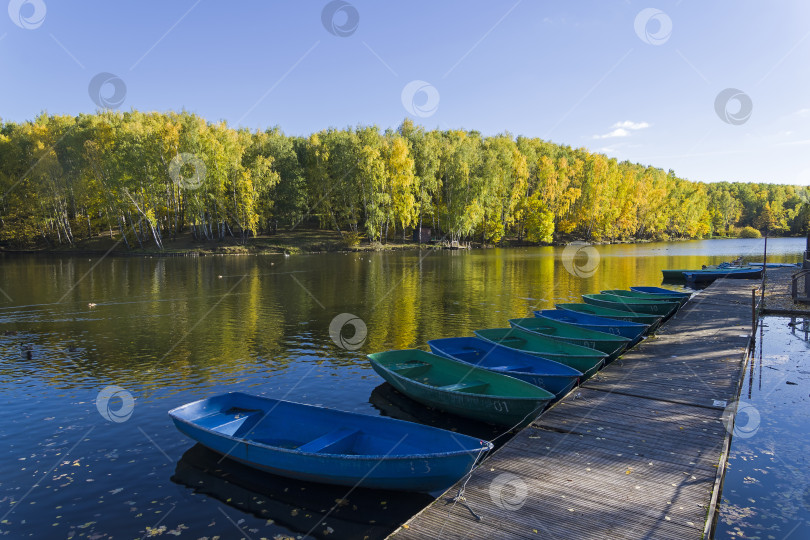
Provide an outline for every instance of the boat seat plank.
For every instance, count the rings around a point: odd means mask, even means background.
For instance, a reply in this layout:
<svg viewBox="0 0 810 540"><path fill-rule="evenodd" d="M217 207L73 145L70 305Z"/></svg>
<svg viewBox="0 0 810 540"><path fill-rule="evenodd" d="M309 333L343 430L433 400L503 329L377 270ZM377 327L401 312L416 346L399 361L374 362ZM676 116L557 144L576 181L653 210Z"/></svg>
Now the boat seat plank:
<svg viewBox="0 0 810 540"><path fill-rule="evenodd" d="M327 452L331 450L335 450L340 443L349 442L349 439L359 434L360 430L345 428L339 428L315 439L298 447L297 450L310 453Z"/></svg>
<svg viewBox="0 0 810 540"><path fill-rule="evenodd" d="M502 366L494 366L488 369L500 371L525 371L531 367L526 365L504 365Z"/></svg>
<svg viewBox="0 0 810 540"><path fill-rule="evenodd" d="M470 381L452 384L439 387L440 389L444 390L460 392L465 392L474 393L477 391L482 391L486 389L490 384L481 381L473 380L475 381Z"/></svg>
<svg viewBox="0 0 810 540"><path fill-rule="evenodd" d="M261 419L262 415L261 411L240 411L236 412L228 411L210 414L197 420L197 424L201 426L229 436L239 436L254 427L257 422Z"/></svg>

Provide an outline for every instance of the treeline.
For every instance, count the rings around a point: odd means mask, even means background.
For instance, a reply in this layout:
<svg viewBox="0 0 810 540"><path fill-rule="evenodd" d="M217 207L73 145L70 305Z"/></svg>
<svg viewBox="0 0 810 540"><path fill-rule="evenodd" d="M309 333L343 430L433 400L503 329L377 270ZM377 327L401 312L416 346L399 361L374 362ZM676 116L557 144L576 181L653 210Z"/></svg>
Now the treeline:
<svg viewBox="0 0 810 540"><path fill-rule="evenodd" d="M202 242L233 237L243 242L256 235L300 227L330 228L340 231L349 244L364 237L377 243L408 236L415 226L431 227L435 237L496 243L507 237L542 243L575 238L589 240L699 238L714 234L734 234L739 227L750 226L777 234L798 234L807 231L810 208L809 188L767 184L728 183L706 184L680 179L672 172L608 158L604 155L540 140L507 134L485 137L473 130L428 131L407 120L396 130L381 131L376 127L324 130L306 137L288 136L276 128L260 132L232 129L224 123L210 123L191 113L106 112L75 117L42 115L32 122L0 124L0 243L15 247L71 245L80 240L104 234L118 238L129 247L157 246L188 232Z"/></svg>

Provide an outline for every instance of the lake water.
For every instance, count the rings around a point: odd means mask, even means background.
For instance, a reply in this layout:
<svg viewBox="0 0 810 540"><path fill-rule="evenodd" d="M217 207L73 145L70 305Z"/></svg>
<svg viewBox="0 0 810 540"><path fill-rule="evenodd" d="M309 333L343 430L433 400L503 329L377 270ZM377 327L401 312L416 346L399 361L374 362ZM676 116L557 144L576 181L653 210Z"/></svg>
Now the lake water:
<svg viewBox="0 0 810 540"><path fill-rule="evenodd" d="M738 413L724 486L715 539L761 539L796 540L810 538L810 413L810 319L792 319L780 317L765 317L761 322L755 347L750 358L738 404Z"/></svg>
<svg viewBox="0 0 810 540"><path fill-rule="evenodd" d="M0 390L4 405L0 428L4 456L0 481L0 533L10 538L139 538L150 535L220 538L380 538L431 500L429 496L354 490L294 482L250 471L201 449L175 430L165 412L184 403L222 392L237 390L374 415L383 414L437 425L492 439L498 429L448 418L412 403L384 385L366 363L365 354L390 348L423 347L427 339L471 334L474 329L509 325L506 320L604 289L661 284L661 268L694 267L742 256L761 261L763 240L713 240L676 243L458 251L317 254L290 256L219 256L167 258L0 256ZM356 315L366 330L357 350L349 350L360 336L344 327L342 349L329 336L330 323L340 314ZM769 261L797 262L804 247L804 239L770 239ZM97 402L101 389L117 386L135 398L131 414L118 417L123 392L99 409Z"/></svg>

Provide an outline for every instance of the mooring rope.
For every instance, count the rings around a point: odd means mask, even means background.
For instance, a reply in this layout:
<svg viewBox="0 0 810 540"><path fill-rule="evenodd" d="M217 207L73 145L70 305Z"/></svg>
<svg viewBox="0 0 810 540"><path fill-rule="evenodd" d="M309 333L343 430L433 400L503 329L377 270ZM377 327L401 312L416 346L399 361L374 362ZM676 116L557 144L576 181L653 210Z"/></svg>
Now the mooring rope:
<svg viewBox="0 0 810 540"><path fill-rule="evenodd" d="M471 468L455 496L446 499L445 506L452 505L448 510L448 516L457 503L469 511L472 516L478 521L482 521L483 517L474 511L467 502L464 493L467 484L475 471L479 461L485 453L486 448L484 446L479 452L475 459ZM489 441L492 444L500 438L516 429L522 424L537 410L535 409L527 414L517 423ZM446 519L436 538L440 538L447 520Z"/></svg>

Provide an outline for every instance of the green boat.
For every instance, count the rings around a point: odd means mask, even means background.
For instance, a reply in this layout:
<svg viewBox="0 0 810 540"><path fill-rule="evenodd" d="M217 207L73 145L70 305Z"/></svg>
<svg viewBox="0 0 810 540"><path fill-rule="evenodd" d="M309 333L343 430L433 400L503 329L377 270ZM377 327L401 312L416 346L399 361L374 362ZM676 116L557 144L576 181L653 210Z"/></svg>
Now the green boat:
<svg viewBox="0 0 810 540"><path fill-rule="evenodd" d="M625 298L618 296L605 294L586 294L581 296L585 303L602 307L627 311L637 313L660 315L665 319L675 312L680 305L680 301L661 301Z"/></svg>
<svg viewBox="0 0 810 540"><path fill-rule="evenodd" d="M683 274L683 272L693 271L692 270L686 269L662 269L662 273L664 281L685 281Z"/></svg>
<svg viewBox="0 0 810 540"><path fill-rule="evenodd" d="M572 344L516 328L496 328L490 329L475 330L475 335L488 341L567 365L583 373L583 380L588 378L595 374L605 363L606 355L600 351Z"/></svg>
<svg viewBox="0 0 810 540"><path fill-rule="evenodd" d="M530 383L505 375L416 349L407 349L376 353L368 355L374 370L397 390L414 400L431 407L462 416L485 422L511 427L523 427L532 422L555 396L551 393Z"/></svg>
<svg viewBox="0 0 810 540"><path fill-rule="evenodd" d="M623 310L617 309L606 308L588 304L571 303L555 304L556 309L565 310L602 317L639 323L648 325L649 327L646 333L649 334L655 331L660 324L663 318L662 316L648 314L632 313Z"/></svg>
<svg viewBox="0 0 810 540"><path fill-rule="evenodd" d="M658 301L678 302L682 306L689 298L688 296L678 295L655 294L629 290L604 290L600 292L603 294L614 295L629 298L634 298Z"/></svg>
<svg viewBox="0 0 810 540"><path fill-rule="evenodd" d="M603 332L591 330L563 322L544 318L530 317L532 318L510 319L509 322L512 327L516 328L573 344L597 350L606 354L608 362L618 357L629 345L631 341L627 338Z"/></svg>

